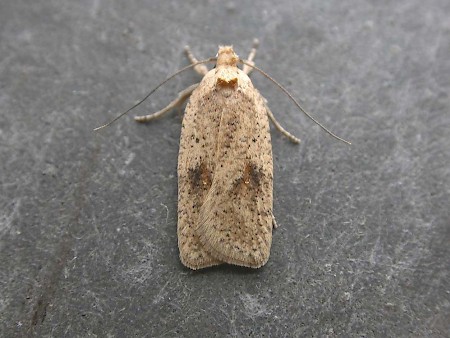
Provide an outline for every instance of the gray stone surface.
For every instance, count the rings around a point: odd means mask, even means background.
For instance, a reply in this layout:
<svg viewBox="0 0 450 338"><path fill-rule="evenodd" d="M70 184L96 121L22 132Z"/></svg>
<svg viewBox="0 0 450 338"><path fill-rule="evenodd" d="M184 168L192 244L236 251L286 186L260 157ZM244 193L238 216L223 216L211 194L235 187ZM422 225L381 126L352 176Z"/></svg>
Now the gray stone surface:
<svg viewBox="0 0 450 338"><path fill-rule="evenodd" d="M354 1L120 1L3 0L0 5L0 336L6 337L35 335L41 337L188 337L239 336L258 337L346 336L361 337L444 337L450 333L450 4L448 0ZM256 270L225 266L192 273L179 263L176 234L176 164L181 121L176 112L152 124L138 125L128 116L98 134L91 130L131 105L164 78L188 63L181 49L188 43L199 57L215 56L218 44L233 43L238 54L246 56L254 36L262 40L256 63L285 85L325 125L354 143L350 147L334 140L305 118L279 90L257 73L252 75L255 84L268 100L273 112L288 130L302 138L301 146L292 145L278 133L272 132L275 161L275 212L281 227L275 231L271 258L264 268ZM183 88L199 79L191 70L168 83L134 114L151 112L164 106Z"/></svg>

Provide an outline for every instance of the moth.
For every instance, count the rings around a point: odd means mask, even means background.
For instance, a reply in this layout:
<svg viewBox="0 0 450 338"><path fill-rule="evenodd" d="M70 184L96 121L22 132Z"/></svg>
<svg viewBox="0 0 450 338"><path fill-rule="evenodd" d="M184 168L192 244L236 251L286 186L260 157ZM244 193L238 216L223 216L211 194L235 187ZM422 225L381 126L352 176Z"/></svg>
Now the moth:
<svg viewBox="0 0 450 338"><path fill-rule="evenodd" d="M203 61L198 61L187 46L186 51L194 69L203 77L200 83L193 84L178 94L177 98L163 109L153 114L134 117L137 122L148 122L163 115L188 100L182 123L178 161L178 218L177 232L181 263L194 270L226 263L258 269L268 261L272 242L272 231L276 225L273 213L273 162L269 122L269 118L278 130L295 143L301 142L281 127L268 107L267 102L253 85L248 75L255 68L267 75L256 67L253 61L258 43L256 39L247 60L240 60L231 46L219 46L215 68L208 70ZM317 123L309 114L305 112L285 89L272 79L297 105L306 114ZM242 71L237 66L239 62L244 64ZM144 99L124 113L132 109L148 97L152 91Z"/></svg>

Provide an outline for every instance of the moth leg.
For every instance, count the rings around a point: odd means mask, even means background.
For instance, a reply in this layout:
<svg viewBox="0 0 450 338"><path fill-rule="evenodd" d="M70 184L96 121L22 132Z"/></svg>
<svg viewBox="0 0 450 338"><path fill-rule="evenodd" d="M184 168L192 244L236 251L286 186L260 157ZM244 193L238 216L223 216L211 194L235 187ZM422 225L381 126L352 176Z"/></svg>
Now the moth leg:
<svg viewBox="0 0 450 338"><path fill-rule="evenodd" d="M161 110L151 114L147 115L139 116L135 116L134 119L139 122L147 122L155 119L160 117L171 110L182 105L189 97L196 88L198 87L199 83L197 83L190 86L179 93L176 99L169 103L166 107Z"/></svg>
<svg viewBox="0 0 450 338"><path fill-rule="evenodd" d="M290 140L292 142L297 144L301 142L301 140L290 133L283 128L280 124L275 118L273 114L267 105L266 106L267 114L277 130Z"/></svg>
<svg viewBox="0 0 450 338"><path fill-rule="evenodd" d="M273 229L275 229L279 227L279 225L276 221L275 217L272 212L272 221Z"/></svg>
<svg viewBox="0 0 450 338"><path fill-rule="evenodd" d="M200 64L195 66L194 65L194 70L199 74L203 76L207 74L208 70L208 69L205 64ZM198 62L198 61L193 54L189 46L185 46L185 51L191 63L194 64Z"/></svg>
<svg viewBox="0 0 450 338"><path fill-rule="evenodd" d="M252 65L254 65L254 64L253 60L256 54L256 51L259 45L259 40L255 38L253 41L253 43L252 48L248 57L245 61ZM243 72L248 75L253 71L253 68L249 66L244 64L243 67Z"/></svg>

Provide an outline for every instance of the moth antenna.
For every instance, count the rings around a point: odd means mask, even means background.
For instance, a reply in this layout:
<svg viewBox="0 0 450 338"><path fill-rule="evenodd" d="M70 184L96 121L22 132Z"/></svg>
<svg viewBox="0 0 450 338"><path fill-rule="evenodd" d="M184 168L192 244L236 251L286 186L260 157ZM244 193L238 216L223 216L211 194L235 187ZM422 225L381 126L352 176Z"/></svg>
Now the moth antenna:
<svg viewBox="0 0 450 338"><path fill-rule="evenodd" d="M253 68L258 71L265 77L270 80L282 90L294 103L304 114L331 136L347 144L351 145L351 142L348 141L336 135L328 129L318 121L311 115L301 107L301 106L293 96L278 82L265 72L259 68L241 59L238 61L243 64Z"/></svg>
<svg viewBox="0 0 450 338"><path fill-rule="evenodd" d="M135 104L130 108L124 112L119 115L109 122L101 126L94 129L92 130L97 131L104 128L109 126L135 108L141 104L152 94L163 85L174 77L183 72L200 64L202 64L210 62L217 61L217 58L213 57L215 58L210 58L205 60L199 61L185 67L179 70L170 76L162 82L152 90L142 99Z"/></svg>

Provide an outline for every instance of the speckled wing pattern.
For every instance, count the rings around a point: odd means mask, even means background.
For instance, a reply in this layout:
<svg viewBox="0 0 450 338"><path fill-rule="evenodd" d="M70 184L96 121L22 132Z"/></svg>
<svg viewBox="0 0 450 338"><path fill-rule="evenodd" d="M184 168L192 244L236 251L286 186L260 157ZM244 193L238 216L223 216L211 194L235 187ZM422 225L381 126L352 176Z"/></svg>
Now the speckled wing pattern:
<svg viewBox="0 0 450 338"><path fill-rule="evenodd" d="M190 268L195 269L226 263L256 268L265 264L269 257L272 237L273 179L273 162L268 119L264 99L254 87L247 75L236 67L222 66L208 72L198 87L192 94L183 120L178 163L178 241L182 263Z"/></svg>

